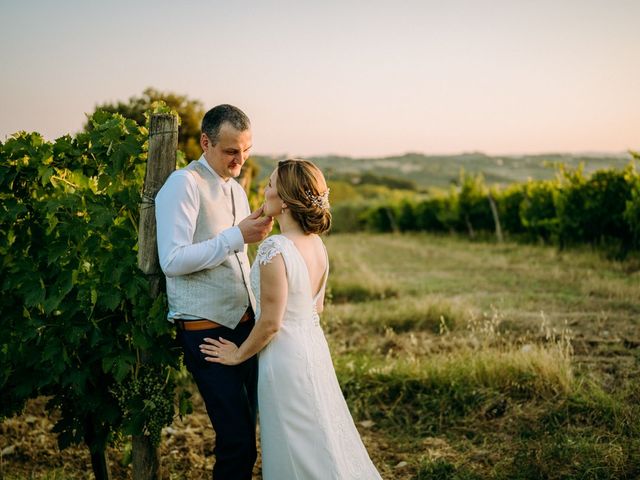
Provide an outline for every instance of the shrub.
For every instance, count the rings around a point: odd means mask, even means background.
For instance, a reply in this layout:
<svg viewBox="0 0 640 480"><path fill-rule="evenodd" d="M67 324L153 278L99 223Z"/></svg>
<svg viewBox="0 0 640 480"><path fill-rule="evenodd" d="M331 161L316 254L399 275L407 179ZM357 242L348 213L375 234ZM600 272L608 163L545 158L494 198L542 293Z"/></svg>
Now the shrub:
<svg viewBox="0 0 640 480"><path fill-rule="evenodd" d="M390 205L382 204L384 205L378 205L370 208L365 215L367 229L376 232L390 232L398 230L397 222L394 210Z"/></svg>
<svg viewBox="0 0 640 480"><path fill-rule="evenodd" d="M395 215L397 219L397 226L402 231L415 231L419 230L418 226L416 210L416 204L408 199L405 199L395 206Z"/></svg>
<svg viewBox="0 0 640 480"><path fill-rule="evenodd" d="M353 201L351 202L344 202L331 206L332 220L331 233L349 233L365 230L366 221L367 203L363 201Z"/></svg>
<svg viewBox="0 0 640 480"><path fill-rule="evenodd" d="M640 249L640 182L636 182L636 184L631 191L631 198L626 202L626 206L624 214L624 218L628 224L632 238L632 247L635 249Z"/></svg>
<svg viewBox="0 0 640 480"><path fill-rule="evenodd" d="M521 205L525 199L526 192L525 185L521 184L513 184L508 186L505 190L496 195L496 201L500 220L503 231L515 234L520 234L525 232L525 228L522 221L521 214Z"/></svg>
<svg viewBox="0 0 640 480"><path fill-rule="evenodd" d="M51 396L47 407L60 412L55 428L61 448L84 440L94 455L99 455L117 432L131 434L150 434L155 442L159 441L161 428L172 420L174 388L169 369L178 365L179 357L172 345L172 329L166 320L165 295L150 299L148 278L137 267L137 232L148 135L146 128L120 116L98 112L91 119L93 129L75 137L65 136L48 143L39 134L17 133L0 146L0 255L1 299L0 336L0 419L19 410L26 399L42 395ZM143 377L154 386L155 404L131 417L125 413L134 395L133 388ZM139 361L143 350L149 352L144 366Z"/></svg>
<svg viewBox="0 0 640 480"><path fill-rule="evenodd" d="M625 220L625 212L628 202L632 200L632 180L634 176L631 165L623 170L600 170L595 172L588 178L583 177L581 170L571 172L562 169L562 185L556 197L556 202L558 221L558 234L561 245L580 243L597 243L615 239L626 245L631 245L632 235L629 223Z"/></svg>
<svg viewBox="0 0 640 480"><path fill-rule="evenodd" d="M461 185L457 200L457 204L458 230L463 231L467 230L472 235L475 230L491 231L495 229L495 224L488 197L488 190L484 183L484 178L482 174L472 175L467 175L461 172Z"/></svg>
<svg viewBox="0 0 640 480"><path fill-rule="evenodd" d="M446 197L441 196L439 197L435 197L424 200L417 204L415 208L416 224L416 228L421 231L442 232L447 231L447 226L446 222L449 205Z"/></svg>
<svg viewBox="0 0 640 480"><path fill-rule="evenodd" d="M558 189L556 181L529 181L525 186L525 196L523 201L520 206L520 217L526 232L531 239L541 239L548 241L556 234L558 221L556 212L555 201L555 197Z"/></svg>
<svg viewBox="0 0 640 480"><path fill-rule="evenodd" d="M631 236L632 248L636 249L640 249L640 175L636 172L634 163L628 169L628 180L631 186L630 191L630 198L627 202L623 216L628 225ZM640 160L640 154L635 152L630 152L635 160Z"/></svg>

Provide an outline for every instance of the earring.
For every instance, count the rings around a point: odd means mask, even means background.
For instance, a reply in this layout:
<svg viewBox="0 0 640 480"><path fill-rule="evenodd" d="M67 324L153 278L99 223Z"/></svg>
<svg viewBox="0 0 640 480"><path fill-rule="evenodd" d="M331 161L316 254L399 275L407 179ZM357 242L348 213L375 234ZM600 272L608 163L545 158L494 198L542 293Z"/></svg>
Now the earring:
<svg viewBox="0 0 640 480"><path fill-rule="evenodd" d="M284 212L287 206L285 205L287 204L283 204L281 208L281 214L284 214Z"/></svg>

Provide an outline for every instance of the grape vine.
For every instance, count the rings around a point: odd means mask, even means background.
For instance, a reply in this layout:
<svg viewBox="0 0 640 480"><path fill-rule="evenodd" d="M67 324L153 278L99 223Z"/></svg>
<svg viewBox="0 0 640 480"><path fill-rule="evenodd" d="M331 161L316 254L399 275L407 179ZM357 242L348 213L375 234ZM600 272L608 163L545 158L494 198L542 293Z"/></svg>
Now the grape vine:
<svg viewBox="0 0 640 480"><path fill-rule="evenodd" d="M147 154L147 128L116 114L97 112L90 120L94 128L75 137L65 136L48 143L37 133L17 133L0 146L0 306L0 419L19 411L27 399L42 395L50 396L49 408L58 409L62 414L55 428L61 447L84 440L93 450L103 450L118 432L150 435L158 442L161 428L172 421L174 409L174 370L179 364L179 350L173 343L171 326L166 320L166 297L149 298L148 279L137 269L137 232L139 205ZM141 351L146 351L150 372L140 368Z"/></svg>

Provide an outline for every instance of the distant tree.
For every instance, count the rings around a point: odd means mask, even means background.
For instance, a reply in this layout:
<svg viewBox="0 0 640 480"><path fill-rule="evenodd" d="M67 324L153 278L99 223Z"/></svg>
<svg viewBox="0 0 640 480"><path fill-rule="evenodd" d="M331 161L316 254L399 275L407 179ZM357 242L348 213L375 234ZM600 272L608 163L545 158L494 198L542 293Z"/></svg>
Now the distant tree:
<svg viewBox="0 0 640 480"><path fill-rule="evenodd" d="M178 148L183 151L187 160L199 158L202 153L200 146L200 131L201 121L205 113L204 107L201 101L190 99L186 96L170 92L162 92L150 87L143 91L142 96L131 96L127 102L107 103L96 106L95 111L101 110L112 113L118 113L137 122L140 126L145 124L144 113L152 109L152 105L156 102L162 101L169 107L176 111L182 120L179 129L179 141ZM89 119L84 127L84 131L89 131L93 128ZM88 118L92 117L91 113Z"/></svg>
<svg viewBox="0 0 640 480"><path fill-rule="evenodd" d="M627 202L624 216L628 224L633 236L634 248L640 250L640 174L635 174L635 163L631 163L628 168L628 182L632 185L631 200ZM636 160L640 161L640 153L636 152L630 152L634 161Z"/></svg>
<svg viewBox="0 0 640 480"><path fill-rule="evenodd" d="M118 113L125 117L133 120L140 125L144 125L146 120L144 114L152 109L155 102L163 102L178 114L180 118L178 149L184 153L184 158L178 157L178 167L184 166L188 162L199 158L203 154L200 146L201 122L203 117L206 112L201 101L190 99L186 96L170 92L161 92L149 86L139 97L131 96L127 102L107 103L96 106L95 111L103 111L111 113ZM243 168L241 176L238 180L251 198L254 193L250 191L253 179L257 175L259 170L256 163L250 158ZM89 119L84 127L84 131L91 131L93 127Z"/></svg>
<svg viewBox="0 0 640 480"><path fill-rule="evenodd" d="M394 189L417 190L417 186L414 181L390 176L377 175L367 172L361 175L360 179L360 183L364 184L379 185L385 186L389 188Z"/></svg>
<svg viewBox="0 0 640 480"><path fill-rule="evenodd" d="M413 190L417 190L417 185L415 181L391 176L377 175L369 172L357 173L352 172L344 173L338 173L330 171L328 167L326 170L326 176L329 181L333 180L338 181L347 182L356 185L368 185L383 186L392 189Z"/></svg>

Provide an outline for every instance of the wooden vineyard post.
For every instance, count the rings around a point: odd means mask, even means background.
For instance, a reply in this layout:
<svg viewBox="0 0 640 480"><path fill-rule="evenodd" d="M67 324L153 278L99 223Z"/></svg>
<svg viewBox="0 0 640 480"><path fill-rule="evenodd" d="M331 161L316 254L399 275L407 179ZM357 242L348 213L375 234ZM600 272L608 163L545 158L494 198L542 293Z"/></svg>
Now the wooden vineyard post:
<svg viewBox="0 0 640 480"><path fill-rule="evenodd" d="M488 194L488 198L490 205L491 210L495 225L496 236L498 243L503 243L503 236L499 216L497 207L494 199L490 191Z"/></svg>
<svg viewBox="0 0 640 480"><path fill-rule="evenodd" d="M178 117L171 114L154 114L151 118L149 134L149 150L140 211L138 248L138 267L148 276L150 285L149 295L153 298L160 296L163 277L158 258L156 225L154 204L156 195L168 177L176 169L176 160L178 136ZM141 435L134 435L132 441L133 478L137 480L157 480L161 478L159 448L154 446L149 436ZM147 357L143 351L140 358L142 363L147 362Z"/></svg>
<svg viewBox="0 0 640 480"><path fill-rule="evenodd" d="M146 275L156 275L159 279L163 278L159 263L157 247L156 225L154 204L156 195L168 177L176 168L177 143L178 139L178 121L176 115L166 114L154 114L151 118L151 122L149 134L149 149L146 173L143 190L143 199L140 213L139 236L138 266Z"/></svg>

